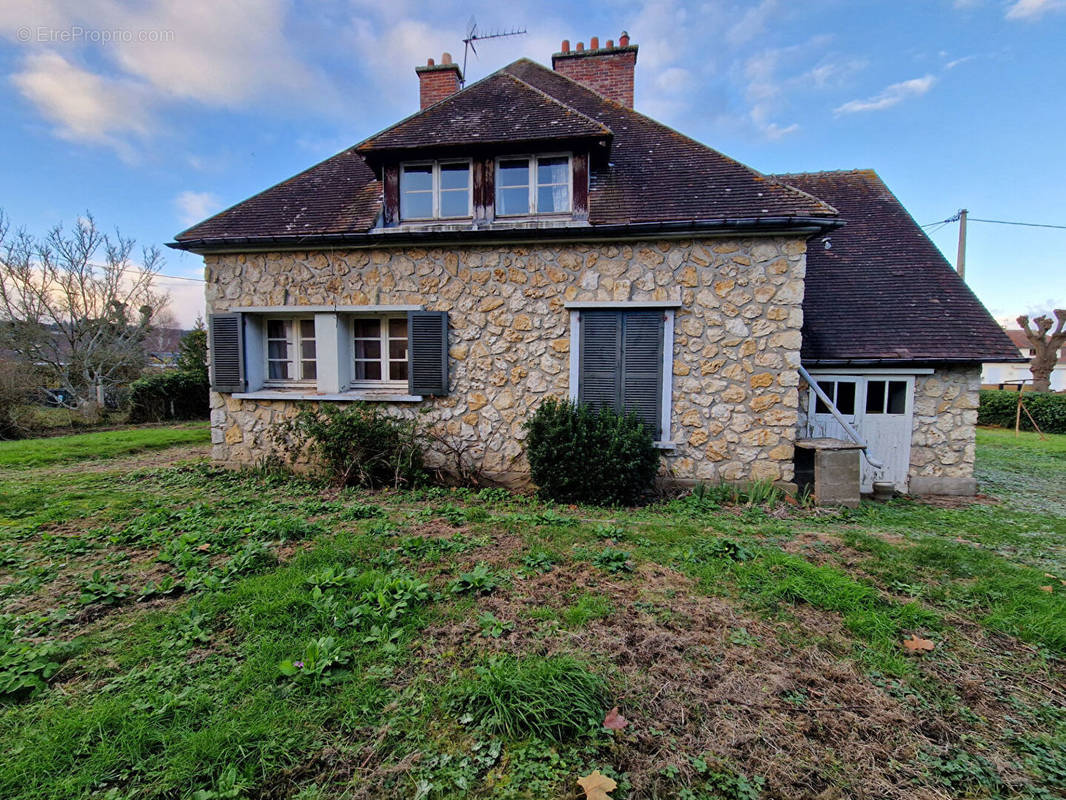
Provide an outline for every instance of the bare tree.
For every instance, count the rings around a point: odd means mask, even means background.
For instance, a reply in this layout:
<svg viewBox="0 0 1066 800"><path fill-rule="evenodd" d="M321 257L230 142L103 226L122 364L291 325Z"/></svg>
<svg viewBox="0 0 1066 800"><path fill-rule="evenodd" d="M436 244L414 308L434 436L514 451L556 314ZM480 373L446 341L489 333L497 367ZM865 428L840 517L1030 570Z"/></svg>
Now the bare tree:
<svg viewBox="0 0 1066 800"><path fill-rule="evenodd" d="M1055 320L1045 315L1038 316L1032 320L1033 327L1030 327L1030 318L1025 315L1019 316L1016 321L1025 333L1034 352L1031 360L1030 369L1033 375L1033 387L1035 391L1050 392L1050 376L1057 363L1060 349L1066 341L1066 309L1055 309L1053 313Z"/></svg>
<svg viewBox="0 0 1066 800"><path fill-rule="evenodd" d="M8 218L0 210L0 345L28 364L38 367L61 388L71 389L80 402L102 404L106 391L138 375L145 363L145 342L154 318L166 308L168 297L155 291L155 277L165 263L157 247L142 248L141 264L131 262L135 242L116 231L114 236L101 232L90 214L79 220L69 233L59 224L39 239L22 230L12 231Z"/></svg>

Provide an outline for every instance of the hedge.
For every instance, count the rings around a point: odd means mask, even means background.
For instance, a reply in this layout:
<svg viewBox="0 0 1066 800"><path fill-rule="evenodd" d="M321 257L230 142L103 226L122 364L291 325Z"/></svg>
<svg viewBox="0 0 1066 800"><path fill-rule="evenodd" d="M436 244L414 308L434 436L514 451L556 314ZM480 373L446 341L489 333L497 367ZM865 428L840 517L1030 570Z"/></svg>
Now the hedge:
<svg viewBox="0 0 1066 800"><path fill-rule="evenodd" d="M1066 394L1046 392L1024 392L1022 396L1024 405L1044 433L1066 434ZM981 390L978 424L1011 428L1015 427L1018 397L1017 391L1001 390ZM1024 410L1022 410L1020 426L1022 430L1035 430Z"/></svg>
<svg viewBox="0 0 1066 800"><path fill-rule="evenodd" d="M177 371L160 373L142 377L130 385L130 405L129 422L135 423L207 418L209 414L209 387L202 377L193 373Z"/></svg>

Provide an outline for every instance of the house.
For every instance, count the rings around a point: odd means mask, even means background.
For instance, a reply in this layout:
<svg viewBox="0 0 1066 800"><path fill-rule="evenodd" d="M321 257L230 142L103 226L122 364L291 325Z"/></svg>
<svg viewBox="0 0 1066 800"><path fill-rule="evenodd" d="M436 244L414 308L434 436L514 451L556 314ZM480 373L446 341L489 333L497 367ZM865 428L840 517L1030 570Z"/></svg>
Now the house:
<svg viewBox="0 0 1066 800"><path fill-rule="evenodd" d="M801 373L805 364L828 393L823 395L878 448L893 450L875 476L915 492L973 492L974 431L981 362L1015 356L1010 341L872 171L766 176L633 110L637 47L625 37L554 53L551 69L523 58L466 87L450 56L417 68L422 109L376 135L178 235L172 246L204 255L211 331L213 456L231 466L254 464L270 450L268 429L304 399L322 402L378 401L466 443L496 480L517 482L526 478L522 423L550 395L637 412L654 433L668 472L676 481L792 481L795 439L832 432L824 401L811 397Z"/></svg>
<svg viewBox="0 0 1066 800"><path fill-rule="evenodd" d="M1007 329L1006 333L1016 348L1023 361L992 362L983 364L982 377L982 385L986 388L1016 388L1020 385L1032 383L1033 376L1028 365L1035 352L1025 332L1020 329ZM1050 377L1050 390L1060 392L1066 391L1066 348L1059 350L1058 359Z"/></svg>

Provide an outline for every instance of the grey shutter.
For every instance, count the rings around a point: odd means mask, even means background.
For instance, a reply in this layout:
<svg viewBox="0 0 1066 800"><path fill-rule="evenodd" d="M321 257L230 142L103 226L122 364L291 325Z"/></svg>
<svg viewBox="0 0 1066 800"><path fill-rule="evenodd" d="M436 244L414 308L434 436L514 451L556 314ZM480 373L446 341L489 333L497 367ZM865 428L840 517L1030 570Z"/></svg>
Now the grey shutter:
<svg viewBox="0 0 1066 800"><path fill-rule="evenodd" d="M620 407L621 397L621 372L620 368L622 315L616 311L581 311L580 316L580 365L578 401L595 409L606 407L616 409Z"/></svg>
<svg viewBox="0 0 1066 800"><path fill-rule="evenodd" d="M645 424L657 440L660 435L664 324L663 311L629 311L623 316L622 355L622 409L627 412L634 412Z"/></svg>
<svg viewBox="0 0 1066 800"><path fill-rule="evenodd" d="M208 316L211 388L218 392L231 393L245 391L245 378L242 317L241 313L221 313Z"/></svg>
<svg viewBox="0 0 1066 800"><path fill-rule="evenodd" d="M409 393L413 395L446 395L448 391L448 312L426 311L408 311Z"/></svg>

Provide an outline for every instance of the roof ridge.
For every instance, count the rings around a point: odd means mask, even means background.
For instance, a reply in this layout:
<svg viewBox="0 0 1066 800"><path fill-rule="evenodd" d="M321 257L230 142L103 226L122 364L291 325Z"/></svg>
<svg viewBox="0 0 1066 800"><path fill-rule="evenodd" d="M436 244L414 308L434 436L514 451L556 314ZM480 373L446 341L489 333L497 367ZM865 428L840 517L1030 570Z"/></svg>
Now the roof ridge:
<svg viewBox="0 0 1066 800"><path fill-rule="evenodd" d="M511 73L507 72L505 67L504 70L497 71L525 87L544 97L553 103L566 109L570 112L601 128L607 133L613 135L613 131L601 121L593 118L541 89L519 78ZM529 61L531 59L519 59Z"/></svg>
<svg viewBox="0 0 1066 800"><path fill-rule="evenodd" d="M774 176L783 178L792 177L811 177L821 175L833 175L866 173L874 175L878 180L882 180L874 168L852 168L850 169L844 169L822 170L793 172L773 173Z"/></svg>

